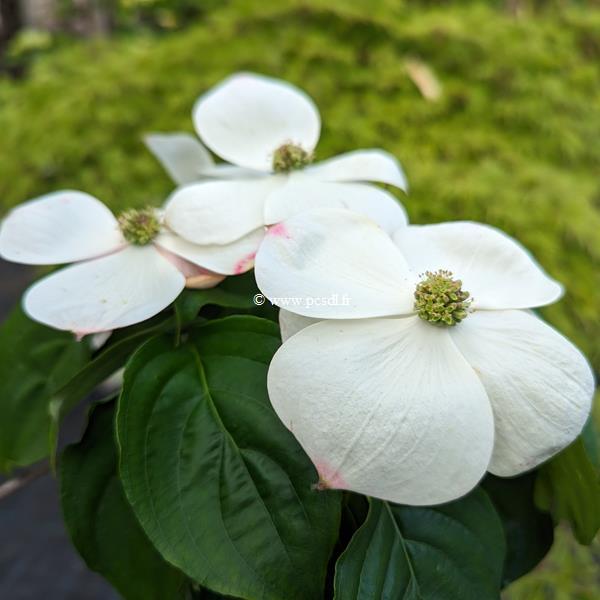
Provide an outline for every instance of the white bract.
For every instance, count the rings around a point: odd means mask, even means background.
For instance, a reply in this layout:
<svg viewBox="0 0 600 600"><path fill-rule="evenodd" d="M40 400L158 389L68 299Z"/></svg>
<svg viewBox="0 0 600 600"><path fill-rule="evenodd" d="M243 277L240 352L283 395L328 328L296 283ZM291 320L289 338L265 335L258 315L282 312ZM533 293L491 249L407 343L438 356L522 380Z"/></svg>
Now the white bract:
<svg viewBox="0 0 600 600"><path fill-rule="evenodd" d="M316 106L304 92L285 82L249 73L239 73L228 78L200 98L194 107L193 118L198 135L210 150L231 164L215 165L206 149L189 134L153 134L146 137L146 143L178 184L185 184L172 195L166 207L165 220L174 232L193 243L228 244L261 227L275 224L297 213L319 207L347 208L369 216L391 232L407 223L405 211L393 196L381 188L363 183L371 181L390 184L407 191L406 179L398 161L387 152L373 149L350 152L313 165L312 158L320 134L320 118Z"/></svg>
<svg viewBox="0 0 600 600"><path fill-rule="evenodd" d="M533 468L569 444L579 434L589 414L594 386L591 370L582 354L566 339L527 309L552 303L562 295L561 286L546 275L523 247L497 229L467 221L401 228L392 239L366 218L346 211L328 209L297 215L270 231L257 254L255 270L258 284L264 295L295 314L285 313L281 323L288 338L274 357L268 375L269 396L277 414L298 439L318 469L322 486L351 490L400 503L426 505L450 501L470 491L487 471L502 476L512 476ZM310 301L335 295L350 299L339 306Z"/></svg>
<svg viewBox="0 0 600 600"><path fill-rule="evenodd" d="M37 265L48 265L74 262L78 263L45 277L29 288L24 297L24 309L31 318L55 328L73 331L79 336L126 326L148 319L168 306L185 287L210 287L222 280L225 275L242 271L239 259L255 247L255 234L227 247L191 244L161 227L159 212L152 209L126 211L117 219L105 205L87 193L66 190L49 194L22 204L10 212L0 226L0 256L9 261Z"/></svg>

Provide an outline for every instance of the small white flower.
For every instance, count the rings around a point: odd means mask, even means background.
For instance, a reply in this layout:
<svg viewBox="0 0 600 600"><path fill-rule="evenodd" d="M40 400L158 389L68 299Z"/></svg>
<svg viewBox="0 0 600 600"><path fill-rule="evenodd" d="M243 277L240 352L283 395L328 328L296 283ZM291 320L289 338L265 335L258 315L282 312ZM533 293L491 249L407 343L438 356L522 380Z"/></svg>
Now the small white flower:
<svg viewBox="0 0 600 600"><path fill-rule="evenodd" d="M146 143L176 181L184 185L171 196L166 209L166 222L177 234L194 243L227 244L262 226L271 226L296 213L318 207L346 208L367 215L391 232L407 223L405 211L393 196L381 188L363 183L368 181L386 183L407 190L406 178L398 161L389 153L374 149L353 151L313 165L312 157L320 135L320 117L315 104L304 92L285 82L249 73L239 73L228 78L200 98L194 107L193 118L198 135L210 150L231 164L215 165L206 149L189 134L153 134L146 137Z"/></svg>
<svg viewBox="0 0 600 600"><path fill-rule="evenodd" d="M271 401L282 421L294 433L318 469L322 486L352 490L397 502L418 505L436 504L458 498L474 487L487 470L499 476L512 476L534 467L568 445L579 434L589 414L594 386L591 370L582 354L566 339L527 309L555 302L563 292L560 285L548 277L520 245L500 231L482 224L459 222L402 228L392 239L370 221L348 211L322 210L295 216L267 235L257 255L255 269L258 285L267 298L303 298L345 294L351 302L335 306L305 302L281 305L301 316L283 317L287 334L293 333L276 354L269 369L268 384ZM302 329L305 318L323 319Z"/></svg>
<svg viewBox="0 0 600 600"><path fill-rule="evenodd" d="M0 227L0 256L9 261L37 265L49 265L75 262L79 263L46 276L31 287L24 296L24 309L31 318L55 328L73 331L79 336L124 327L148 319L168 306L185 287L212 287L228 274L240 271L239 259L256 247L256 235L244 238L235 244L224 247L194 245L165 230L161 225L159 212L152 209L126 211L117 219L105 205L87 193L66 190L49 194L22 204L8 214Z"/></svg>

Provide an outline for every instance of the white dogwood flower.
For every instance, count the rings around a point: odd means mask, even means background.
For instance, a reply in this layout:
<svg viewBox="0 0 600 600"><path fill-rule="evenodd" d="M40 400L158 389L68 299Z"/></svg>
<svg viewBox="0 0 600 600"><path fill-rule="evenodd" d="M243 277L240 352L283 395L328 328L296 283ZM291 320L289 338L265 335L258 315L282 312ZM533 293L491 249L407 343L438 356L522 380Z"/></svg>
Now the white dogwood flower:
<svg viewBox="0 0 600 600"><path fill-rule="evenodd" d="M401 228L392 239L368 219L347 211L325 210L295 216L268 234L258 253L255 268L258 285L265 296L297 314L314 320L302 330L302 316L285 322L291 336L278 351L269 367L268 386L272 405L315 463L323 487L347 489L400 503L426 505L447 502L470 491L487 471L509 477L533 468L569 444L579 434L589 414L594 385L591 369L582 354L566 339L527 309L554 303L562 293L561 286L546 275L522 246L495 228L467 221ZM337 306L313 301L336 294L350 300Z"/></svg>
<svg viewBox="0 0 600 600"><path fill-rule="evenodd" d="M43 265L78 263L46 276L29 288L24 297L24 309L31 318L58 329L74 331L79 336L124 327L148 319L168 306L185 287L211 287L223 279L225 275L240 271L240 259L256 246L256 237L262 237L262 230L227 246L193 245L161 227L160 211L148 209L126 211L117 219L103 203L86 193L66 190L49 194L22 204L11 211L0 226L0 256L7 260L24 264Z"/></svg>
<svg viewBox="0 0 600 600"><path fill-rule="evenodd" d="M398 161L390 153L374 149L353 151L312 165L312 160L320 132L320 116L314 103L304 92L286 82L250 73L239 73L228 78L200 98L193 109L194 123L199 136L207 147L230 164L215 165L205 147L188 134L153 134L146 137L146 143L178 184L186 184L174 193L167 206L166 219L170 228L192 243L228 243L262 225L273 225L299 212L323 206L346 208L365 214L392 231L406 223L406 214L394 196L382 189L363 182L381 182L407 190L406 178Z"/></svg>

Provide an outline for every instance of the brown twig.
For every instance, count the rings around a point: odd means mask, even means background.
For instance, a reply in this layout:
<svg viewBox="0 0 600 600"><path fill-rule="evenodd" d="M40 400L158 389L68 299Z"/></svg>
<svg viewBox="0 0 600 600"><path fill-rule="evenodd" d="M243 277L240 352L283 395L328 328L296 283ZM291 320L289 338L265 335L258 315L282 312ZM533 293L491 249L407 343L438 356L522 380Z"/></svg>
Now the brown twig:
<svg viewBox="0 0 600 600"><path fill-rule="evenodd" d="M48 463L45 463L35 468L34 468L20 476L8 480L0 485L0 501L6 498L45 474L49 473L50 468Z"/></svg>

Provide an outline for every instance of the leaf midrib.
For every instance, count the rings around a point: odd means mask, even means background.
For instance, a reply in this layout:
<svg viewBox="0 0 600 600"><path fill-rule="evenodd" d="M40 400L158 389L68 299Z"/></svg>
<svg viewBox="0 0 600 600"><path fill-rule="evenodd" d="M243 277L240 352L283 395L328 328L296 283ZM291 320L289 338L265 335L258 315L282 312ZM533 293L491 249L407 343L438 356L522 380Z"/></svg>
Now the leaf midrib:
<svg viewBox="0 0 600 600"><path fill-rule="evenodd" d="M240 449L228 429L223 422L217 410L209 387L201 357L197 349L194 345L190 345L189 349L194 359L201 384L209 405L209 409L214 416L221 428L225 436L229 441L239 458L245 469L249 480L252 484L257 496L271 523L291 568L295 571L295 566L279 531L267 506L264 501L248 468ZM230 543L244 563L249 567L252 572L256 574L266 588L278 592L282 591L277 588L272 588L270 584L266 580L263 574L258 572L247 560L240 552L230 536L224 521L222 519L223 529L227 534ZM220 516L222 517L222 511L219 511Z"/></svg>
<svg viewBox="0 0 600 600"><path fill-rule="evenodd" d="M409 585L412 580L416 586L416 590L419 600L423 600L423 598L418 580L417 579L415 569L406 542L388 502L386 501L382 501L392 522L401 544L408 566L410 576ZM409 587L408 585L403 596L405 597Z"/></svg>

